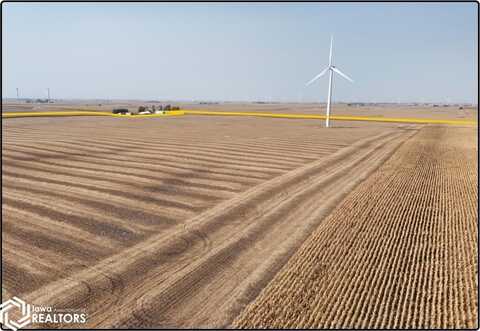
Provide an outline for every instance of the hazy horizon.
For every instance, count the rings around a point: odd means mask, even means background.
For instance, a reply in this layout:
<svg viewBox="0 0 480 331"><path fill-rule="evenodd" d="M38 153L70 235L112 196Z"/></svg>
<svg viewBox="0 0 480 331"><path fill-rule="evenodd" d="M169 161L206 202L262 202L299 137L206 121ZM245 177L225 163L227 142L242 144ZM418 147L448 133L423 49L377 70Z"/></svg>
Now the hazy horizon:
<svg viewBox="0 0 480 331"><path fill-rule="evenodd" d="M21 98L46 98L49 86L52 99L169 100L253 101L298 102L326 102L328 78L324 77L307 88L304 84L328 64L329 38L334 35L334 64L356 81L352 84L335 76L333 102L452 103L478 103L477 96L478 81L477 4L473 3L373 3L247 4L165 4L155 3L95 4L91 3L55 4L2 3L3 62L2 89L3 98L15 99L17 87Z"/></svg>
<svg viewBox="0 0 480 331"><path fill-rule="evenodd" d="M272 104L326 104L326 100L300 101L294 101L264 100L229 100L197 99L147 99L134 99L116 98L112 99L94 98L51 98L50 100L55 103L70 102L74 103L83 102L87 103L92 102L115 103L130 102L159 103L166 102L189 103L197 103L201 102L210 103L236 103L240 104L245 103ZM431 101L427 102L413 101L396 102L392 101L357 101L353 100L349 101L337 100L332 100L332 104L353 104L357 103L374 104L416 104L461 105L470 105L477 106L477 103L467 102L440 102ZM43 97L21 97L18 99L14 97L3 98L2 102L14 104L19 100L22 103L26 103L26 100L35 101L36 99L47 100L49 98L41 96Z"/></svg>

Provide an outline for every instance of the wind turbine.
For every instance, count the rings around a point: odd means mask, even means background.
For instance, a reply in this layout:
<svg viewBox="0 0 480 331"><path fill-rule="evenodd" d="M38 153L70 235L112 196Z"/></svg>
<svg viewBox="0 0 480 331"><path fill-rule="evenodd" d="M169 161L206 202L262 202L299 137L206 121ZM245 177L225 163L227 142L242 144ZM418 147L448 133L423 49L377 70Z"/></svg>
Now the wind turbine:
<svg viewBox="0 0 480 331"><path fill-rule="evenodd" d="M327 67L305 85L307 86L311 84L321 77L328 71L329 73L329 83L327 103L326 124L327 129L329 126L329 121L331 106L332 87L333 81L333 74L334 72L338 74L349 81L353 83L352 79L342 72L332 64L333 42L333 35L331 38L330 50L329 61L329 65Z"/></svg>

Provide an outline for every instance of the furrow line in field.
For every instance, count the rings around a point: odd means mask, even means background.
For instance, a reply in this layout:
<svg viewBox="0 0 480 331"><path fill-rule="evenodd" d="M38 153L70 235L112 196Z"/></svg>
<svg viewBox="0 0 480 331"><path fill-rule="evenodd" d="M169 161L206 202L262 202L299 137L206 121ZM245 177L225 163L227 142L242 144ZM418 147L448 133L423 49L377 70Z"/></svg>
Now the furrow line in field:
<svg viewBox="0 0 480 331"><path fill-rule="evenodd" d="M95 145L92 144L88 145L73 141L68 143L55 142L41 143L34 141L27 142L22 144L18 142L10 143L10 146L23 148L28 147L34 147L36 151L44 152L48 155L54 155L61 154L67 156L78 156L86 153L94 155L98 153L107 155L120 153L135 156L140 160L152 160L142 155L166 155L170 156L187 155L191 158L197 160L212 160L212 158L216 160L221 156L222 162L234 162L240 164L247 164L268 163L277 166L285 166L289 167L296 166L302 162L267 158L260 156L252 155L247 149L245 154L241 155L230 155L219 148L215 148L208 152L199 149L192 146L185 146L181 148L170 148L167 146L152 144L148 144L141 142L131 142L127 145L123 142L109 142L108 146L103 139L96 141Z"/></svg>
<svg viewBox="0 0 480 331"><path fill-rule="evenodd" d="M261 180L265 180L266 176L260 177L245 177L244 171L237 171L233 174L226 175L212 171L212 169L202 171L202 168L195 167L179 169L174 166L143 164L143 168L138 162L128 161L102 161L95 158L91 158L83 157L64 165L62 160L50 161L21 161L14 155L18 152L7 152L2 155L4 165L16 165L21 164L25 167L33 168L32 165L37 165L37 170L43 167L57 169L70 169L70 171L55 170L63 174L71 174L72 170L94 175L98 172L103 174L100 178L105 178L104 173L111 173L113 177L118 176L124 176L135 177L128 180L129 181L150 183L167 178L171 180L178 179L191 181L186 186L190 189L196 182L203 183L207 180L210 182L228 183L240 185L250 185ZM95 179L99 176L90 176L89 179ZM136 164L132 167L131 163ZM190 175L195 174L195 176Z"/></svg>
<svg viewBox="0 0 480 331"><path fill-rule="evenodd" d="M222 191L234 193L238 192L245 184L239 181L235 182L228 179L220 179L212 178L208 175L202 176L193 176L198 172L192 169L190 172L182 173L174 176L162 177L162 173L153 169L140 168L136 169L119 165L108 164L108 162L81 160L74 160L66 161L62 160L48 161L27 161L19 160L14 156L5 153L3 156L6 165L10 161L15 164L20 164L25 168L29 167L33 169L33 165L38 165L37 169L45 168L45 172L54 171L60 171L61 174L67 175L73 172L77 175L85 173L84 177L92 179L105 178L105 176L133 181L143 180L152 183L176 184L181 185L195 189L201 189L213 191Z"/></svg>
<svg viewBox="0 0 480 331"><path fill-rule="evenodd" d="M179 142L174 140L159 140L156 145L151 142L147 145L162 146L184 150L198 150L210 152L221 151L221 154L227 153L233 156L253 155L273 160L283 160L295 162L299 160L303 162L316 160L314 159L318 158L311 153L305 154L295 150L295 156L290 155L283 150L276 152L274 150L275 146L271 146L259 148L247 143L240 144L237 146L232 142L212 141L214 142L204 141L198 142L198 136L189 141L187 140ZM123 147L112 147L110 143L119 143L116 139L102 137L101 141L104 145L96 146L100 144L98 139L88 139L84 137L77 139L62 139L55 136L55 142L59 142L68 144L75 143L79 146L92 147L90 148L117 150ZM35 137L27 138L23 136L17 136L14 141L20 141L26 143L33 141L41 142L48 145L54 138ZM135 146L139 143L144 147L146 143L143 141L133 143L129 143L128 146ZM319 144L318 148L322 149L322 144ZM315 155L319 154L316 151Z"/></svg>
<svg viewBox="0 0 480 331"><path fill-rule="evenodd" d="M477 323L476 277L477 271L476 259L477 247L476 212L478 197L470 195L477 183L475 172L479 168L473 156L475 152L471 141L457 145L458 141L473 133L462 128L450 128L430 126L408 141L379 170L347 197L304 244L249 307L236 319L232 326L252 328L435 328L475 328Z"/></svg>
<svg viewBox="0 0 480 331"><path fill-rule="evenodd" d="M98 222L100 233L102 232L102 226L114 226L123 229L119 233L127 232L124 235L132 236L136 233L142 233L149 229L158 231L164 228L172 226L178 223L184 217L191 216L193 213L185 211L176 214L163 212L165 208L147 204L144 206L139 202L130 204L131 206L120 205L114 201L99 201L98 197L92 197L91 194L81 195L64 192L60 194L47 189L29 189L30 186L16 182L5 186L13 192L17 192L17 197L26 196L29 200L24 202L41 201L46 213L50 208L54 214L59 209L55 206L61 207L70 214L75 213L93 220L88 223L92 226L90 232L95 233L94 221ZM68 216L60 218L65 222L72 221ZM18 201L12 200L12 204ZM4 194L10 194L9 191ZM64 214L58 214L59 217Z"/></svg>
<svg viewBox="0 0 480 331"><path fill-rule="evenodd" d="M4 204L3 209L4 213L9 213L8 218L6 217L4 223L13 223L26 228L35 228L42 232L49 232L54 235L67 239L71 241L75 241L89 247L103 251L112 252L118 250L124 246L122 243L105 240L105 238L97 234L91 234L91 233L74 226L64 224L60 227L58 221L45 217L38 218L37 214L32 213ZM24 245L30 245L33 243L24 243Z"/></svg>
<svg viewBox="0 0 480 331"><path fill-rule="evenodd" d="M169 233L150 237L142 243L106 259L92 268L66 279L56 282L29 295L29 300L36 303L69 300L66 295L71 289L75 292L73 296L82 302L88 299L90 307L96 312L92 317L91 321L106 321L104 314L108 314L108 307L101 308L95 303L104 302L100 291L97 296L92 296L90 291L86 291L79 285L86 282L93 288L102 284L102 280L98 279L95 270L115 271L125 285L135 282L137 285L131 295L123 295L124 300L137 300L136 295L145 295L146 286L154 279L162 285L158 293L166 293L176 287L168 288L168 284L179 284L180 290L189 284L194 284L196 278L191 278L191 270L199 267L199 277L213 277L224 268L213 267L218 259L219 263L235 251L232 247L241 247L243 251L250 246L244 241L256 238L260 229L275 221L275 217L268 218L268 214L277 215L283 206L294 206L301 210L298 202L304 198L310 188L322 193L321 185L328 181L334 186L340 175L352 170L356 164L364 162L368 165L368 160L384 157L386 152L376 155L375 151L391 141L397 144L405 138L397 133L386 132L380 135L363 140L325 159L317 161L261 184L227 201L223 202L188 221L189 225ZM164 254L173 246L177 246L182 242L188 243L185 248L173 254ZM235 227L239 234L238 239L231 239L232 231ZM203 247L195 237L205 240L210 243ZM254 210L250 208L252 200L257 204ZM291 222L286 222L288 228L296 224ZM263 223L254 221L263 218L267 220ZM145 270L146 274L139 274L137 270ZM252 238L249 234L248 227L252 228ZM390 144L386 151L393 149ZM240 234L246 230L245 237ZM172 278L167 275L179 275ZM286 231L287 238L291 231ZM209 269L209 263L214 263ZM229 222L223 221L230 218ZM89 298L84 296L89 293ZM143 268L148 265L148 269Z"/></svg>
<svg viewBox="0 0 480 331"><path fill-rule="evenodd" d="M48 195L45 191L45 198L39 198L32 195L34 194L27 195L29 191L17 189L7 193L3 196L3 202L8 206L24 210L35 215L52 219L64 223L78 227L93 234L99 234L111 240L137 240L142 238L141 234L136 233L118 222L114 224L108 222L99 214L93 214L71 208L69 204L60 202L56 203L47 200ZM55 206L64 207L61 211Z"/></svg>
<svg viewBox="0 0 480 331"><path fill-rule="evenodd" d="M251 219L244 217L243 222L250 224L247 228L238 230L238 235L231 238L222 245L215 247L215 251L190 264L181 276L176 274L174 278L160 284L158 290L150 289L147 296L142 298L142 302L132 316L116 322L115 326L154 325L165 327L177 325L188 327L195 325L214 325L218 327L227 325L241 309L238 301L250 301L255 294L248 282L255 284L266 282L299 244L309 233L308 229L319 222L326 209L337 201L344 194L334 190L342 180L341 176L354 169L360 173L383 160L390 149L379 151L389 140L373 148L359 158L350 159L348 163L339 167L336 171L310 179L308 184L302 185L298 192L288 194L289 198L260 217L253 214ZM235 286L232 280L238 269L232 267L236 260L244 260L237 263L246 269L250 266L245 260L248 255L255 256L259 249L251 247L253 243L260 246L268 244L279 246L280 242L289 247L279 256L275 254L260 266L251 266L252 270L262 268L263 272L257 271L257 275ZM205 291L202 284L207 281L222 287L216 290L218 297L216 302L211 296L208 304L204 301ZM297 220L302 220L304 230L303 235L296 233L296 241L288 240L299 226ZM231 291L232 286L238 294L235 301L224 303L225 299ZM222 303L226 312L213 319L212 315L218 310L218 305ZM317 201L324 196L331 195L324 203L323 208L318 208ZM283 228L284 239L278 233L278 228ZM350 185L354 185L355 181L350 180ZM170 318L173 314L177 315L175 319ZM191 304L197 298L197 304ZM273 230L275 234L268 233Z"/></svg>
<svg viewBox="0 0 480 331"><path fill-rule="evenodd" d="M221 155L226 158L235 160L242 159L249 160L253 159L259 162L268 162L272 163L296 165L303 162L303 161L298 158L285 155L272 156L270 155L263 155L252 150L245 148L239 151L232 151L217 144L212 144L210 148L204 144L172 144L164 141L157 143L140 141L131 145L135 146L135 150L144 151L153 151L157 152L170 151L180 151L186 153L192 153L207 156L216 156ZM122 144L117 141L110 141L102 138L101 143L106 145L101 145L101 147L92 147L99 144L92 142L63 142L57 145L64 145L85 148L86 150L97 149L101 149L113 151L124 150L126 144ZM313 157L308 160L315 159Z"/></svg>
<svg viewBox="0 0 480 331"><path fill-rule="evenodd" d="M208 139L202 138L202 143L209 144L219 145L219 147L226 146L234 146L242 148L256 148L260 150L270 151L274 151L278 153L292 150L292 145L291 141L287 141L280 143L274 141L275 137L268 137L263 141L259 139L244 138L244 139L232 141L227 143L220 140L225 137L209 137ZM129 141L142 143L146 140L156 142L160 144L164 142L175 142L179 143L186 142L197 141L201 133L195 135L178 137L172 138L170 133L164 136L159 135L156 131L151 137L142 133L141 140L137 140L136 136L129 138ZM319 143L327 148L336 150L349 144L336 144L330 145L327 143L323 145L323 139L317 142L313 141L309 143L301 144L297 139L293 137L296 142L295 145L296 149L299 154L314 154L318 151L311 146ZM56 133L49 136L41 131L38 136L27 133L20 134L23 137L32 137L34 141L38 137L55 141L58 139L67 139L72 142L72 137L77 137L82 140L85 140L85 131L83 130L77 135L70 130L65 136ZM123 135L117 128L113 135L103 136L98 137L99 139L115 143L125 140L125 136L130 136L130 128L125 130Z"/></svg>
<svg viewBox="0 0 480 331"><path fill-rule="evenodd" d="M175 210L179 213L186 212L197 212L212 204L203 200L199 200L189 203L185 203L169 197L165 198L152 195L147 195L143 193L135 193L130 190L127 191L123 190L78 184L70 182L62 182L57 180L43 181L35 179L28 175L17 175L11 176L7 174L3 179L10 182L8 187L15 188L18 183L26 184L27 190L30 185L39 186L48 190L69 194L70 193L78 193L78 196L95 196L102 200L98 202L106 201L110 201L124 205L143 205L152 207L160 207L166 210Z"/></svg>
<svg viewBox="0 0 480 331"><path fill-rule="evenodd" d="M193 199L194 203L213 202L229 197L233 194L215 190L209 190L187 187L183 185L174 185L166 184L160 180L157 182L134 183L120 180L92 179L75 174L75 172L57 172L54 180L50 174L40 167L36 168L17 164L13 167L8 167L7 170L3 170L3 175L7 178L22 178L37 182L64 185L74 185L81 188L95 190L99 188L108 188L124 190L127 188L133 193L147 195L153 195L160 198L171 197L177 197L176 201L187 198ZM82 183L78 182L78 178L83 178Z"/></svg>
<svg viewBox="0 0 480 331"><path fill-rule="evenodd" d="M102 155L95 156L100 160L111 161L119 161L123 162L127 161L139 164L169 165L181 169L187 170L192 167L210 168L214 167L216 172L219 168L223 168L226 173L239 170L242 171L253 172L254 174L273 175L285 172L287 170L277 169L272 169L263 165L238 165L233 163L228 165L221 162L196 160L189 159L187 154L182 157L169 156L167 157L153 159L149 159L150 162L144 162L132 161L132 156L120 158ZM50 162L46 160L58 159L60 155L44 155L30 151L23 152L26 156L22 157L18 156L14 157L19 161L30 161ZM17 147L15 150L8 148L4 148L2 152L8 155L22 153ZM75 160L75 158L88 157L86 154L79 154L75 156L69 156Z"/></svg>
<svg viewBox="0 0 480 331"><path fill-rule="evenodd" d="M136 152L134 148L126 149L121 153L130 158L136 158L140 160L140 162L147 161L160 161L166 159L173 159L184 163L185 160L200 162L208 165L235 166L243 166L249 169L252 168L258 167L259 162L245 161L237 159L238 160L227 160L219 155L215 157L206 157L198 156L195 152L187 154L181 151L163 152L156 158L154 153L151 154ZM8 145L13 146L15 150L27 152L31 157L24 160L29 161L34 159L53 158L73 159L87 155L87 153L81 152L65 152L65 150L70 151L72 149L54 149L43 147L11 143ZM283 166L271 164L264 164L260 163L264 169L276 171L287 171L293 167L285 165ZM109 160L107 159L115 160L115 158L110 156L111 155L102 152L97 154L93 153L88 153L88 155L95 155L104 159ZM13 150L10 146L4 150Z"/></svg>

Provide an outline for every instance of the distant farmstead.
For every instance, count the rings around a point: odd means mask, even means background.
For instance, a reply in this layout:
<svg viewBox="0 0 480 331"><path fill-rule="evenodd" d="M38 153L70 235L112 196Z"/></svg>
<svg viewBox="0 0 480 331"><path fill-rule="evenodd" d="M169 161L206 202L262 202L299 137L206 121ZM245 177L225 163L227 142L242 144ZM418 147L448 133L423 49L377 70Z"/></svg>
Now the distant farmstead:
<svg viewBox="0 0 480 331"><path fill-rule="evenodd" d="M159 105L156 107L155 105L148 107L150 106L142 106L144 105L139 106L136 110L131 110L124 108L116 108L112 110L113 115L114 114L123 115L138 115L161 114L165 114L169 111L179 110L180 108L177 106L172 106L169 104L165 105Z"/></svg>
<svg viewBox="0 0 480 331"><path fill-rule="evenodd" d="M116 108L118 109L113 109L112 113L115 114L120 114L124 115L129 113L129 110L125 108Z"/></svg>

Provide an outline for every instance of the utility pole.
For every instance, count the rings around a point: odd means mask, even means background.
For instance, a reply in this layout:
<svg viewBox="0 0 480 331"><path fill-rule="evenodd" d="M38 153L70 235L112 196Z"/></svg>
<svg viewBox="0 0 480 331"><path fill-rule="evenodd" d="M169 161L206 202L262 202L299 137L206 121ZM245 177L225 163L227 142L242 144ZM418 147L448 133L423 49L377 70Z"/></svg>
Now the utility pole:
<svg viewBox="0 0 480 331"><path fill-rule="evenodd" d="M48 103L50 103L50 88L47 88L48 98Z"/></svg>
<svg viewBox="0 0 480 331"><path fill-rule="evenodd" d="M16 91L17 103L19 100L19 89L17 86Z"/></svg>

